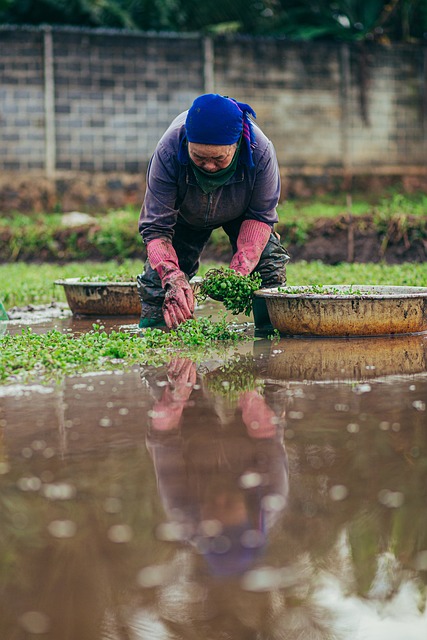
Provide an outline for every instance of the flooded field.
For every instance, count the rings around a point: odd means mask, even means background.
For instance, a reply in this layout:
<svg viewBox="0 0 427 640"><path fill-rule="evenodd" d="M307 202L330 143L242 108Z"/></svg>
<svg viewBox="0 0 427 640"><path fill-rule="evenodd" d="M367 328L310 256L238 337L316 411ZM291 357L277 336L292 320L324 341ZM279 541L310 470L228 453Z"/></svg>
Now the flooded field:
<svg viewBox="0 0 427 640"><path fill-rule="evenodd" d="M200 640L425 640L427 633L427 335L392 338L249 340L229 351L199 360L173 358L168 365L69 377L55 385L0 385L0 640ZM75 331L86 331L93 322L65 316L42 318L32 329L40 332L56 326ZM10 321L8 331L19 332L25 317ZM124 330L135 331L132 321L123 321Z"/></svg>

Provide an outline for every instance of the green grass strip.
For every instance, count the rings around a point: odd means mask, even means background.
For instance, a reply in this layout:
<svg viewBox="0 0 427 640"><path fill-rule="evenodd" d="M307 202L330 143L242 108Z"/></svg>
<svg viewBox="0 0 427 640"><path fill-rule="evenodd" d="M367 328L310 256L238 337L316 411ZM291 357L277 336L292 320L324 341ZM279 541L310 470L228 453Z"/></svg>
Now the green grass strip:
<svg viewBox="0 0 427 640"><path fill-rule="evenodd" d="M287 267L287 284L291 286L312 285L335 285L339 284L350 285L358 285L367 284L372 285L417 286L427 286L427 272L425 264L419 263L405 263L397 265L388 265L380 263L344 263L337 265L325 265L319 261L308 262L301 261L293 263L289 263Z"/></svg>
<svg viewBox="0 0 427 640"><path fill-rule="evenodd" d="M65 302L65 294L62 286L56 286L52 283L57 279L98 276L102 278L107 274L139 274L142 270L142 260L128 260L120 264L115 261L110 261L103 263L86 262L61 265L49 264L38 265L19 263L0 265L0 300L6 309L29 304L47 304L53 301ZM397 265L362 263L343 263L339 265L326 265L319 261L309 262L290 262L287 268L288 285L361 284L407 286L427 286L427 272L424 263L405 263ZM211 267L220 265L202 264L198 275L204 275Z"/></svg>

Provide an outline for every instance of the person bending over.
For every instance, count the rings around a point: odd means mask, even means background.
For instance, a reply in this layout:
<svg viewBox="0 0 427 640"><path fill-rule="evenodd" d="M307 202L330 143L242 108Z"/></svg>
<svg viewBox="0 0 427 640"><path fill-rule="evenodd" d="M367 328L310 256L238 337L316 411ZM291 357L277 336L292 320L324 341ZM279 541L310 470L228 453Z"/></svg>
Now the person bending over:
<svg viewBox="0 0 427 640"><path fill-rule="evenodd" d="M213 230L222 227L229 238L233 253L230 268L245 276L257 270L261 277L263 287L277 286L286 283L286 267L289 257L272 228L278 220L276 209L280 193L280 173L273 144L254 122L255 113L249 105L218 94L205 94L196 98L189 110L177 116L161 138L150 161L147 173L146 190L139 220L139 231L146 246L147 258L143 273L137 278L141 307L140 328L166 325L172 329L193 316L195 303L190 280L198 271L200 256ZM265 304L262 299L256 301Z"/></svg>

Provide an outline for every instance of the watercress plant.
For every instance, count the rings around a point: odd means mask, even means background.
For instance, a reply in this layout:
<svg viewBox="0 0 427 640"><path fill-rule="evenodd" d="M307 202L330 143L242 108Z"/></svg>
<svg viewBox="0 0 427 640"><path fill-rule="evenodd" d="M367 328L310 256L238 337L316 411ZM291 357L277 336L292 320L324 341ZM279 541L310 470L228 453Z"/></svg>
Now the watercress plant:
<svg viewBox="0 0 427 640"><path fill-rule="evenodd" d="M217 269L212 269L207 272L199 287L197 294L198 300L204 300L208 297L223 303L225 308L230 311L235 315L242 313L250 315L252 308L252 297L254 292L261 287L261 278L258 274L254 273L248 276L244 276L227 267L222 267Z"/></svg>
<svg viewBox="0 0 427 640"><path fill-rule="evenodd" d="M277 288L277 292L292 295L326 295L345 296L350 295L359 296L363 296L363 291L358 287L351 285L345 288L339 288L334 286L313 284L314 285L292 286L280 286Z"/></svg>
<svg viewBox="0 0 427 640"><path fill-rule="evenodd" d="M136 275L125 272L118 273L109 273L101 275L89 276L83 276L78 278L78 281L82 283L94 283L121 282L123 283L136 282Z"/></svg>
<svg viewBox="0 0 427 640"><path fill-rule="evenodd" d="M36 334L29 328L24 329L21 334L0 336L0 382L18 381L23 382L37 377L46 380L60 378L66 375L81 373L85 371L99 371L115 369L136 364L160 364L169 360L172 354L180 353L197 357L199 350L205 357L207 349L223 348L248 337L228 325L224 317L216 323L210 317L188 320L176 329L167 332L154 328L147 329L140 334L117 331L106 332L102 326L95 324L89 332L76 335L54 329L44 334Z"/></svg>

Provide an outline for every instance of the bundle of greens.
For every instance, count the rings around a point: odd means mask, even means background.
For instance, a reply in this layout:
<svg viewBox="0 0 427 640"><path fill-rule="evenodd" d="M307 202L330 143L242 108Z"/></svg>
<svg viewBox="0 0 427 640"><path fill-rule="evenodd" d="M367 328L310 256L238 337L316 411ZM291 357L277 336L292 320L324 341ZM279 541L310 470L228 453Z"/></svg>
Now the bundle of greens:
<svg viewBox="0 0 427 640"><path fill-rule="evenodd" d="M243 276L230 268L223 267L216 269L212 269L207 272L201 283L197 292L198 299L203 301L208 297L222 302L227 310L231 311L235 315L243 312L247 315L250 315L252 308L252 298L253 294L261 285L261 277L254 273L247 276Z"/></svg>

